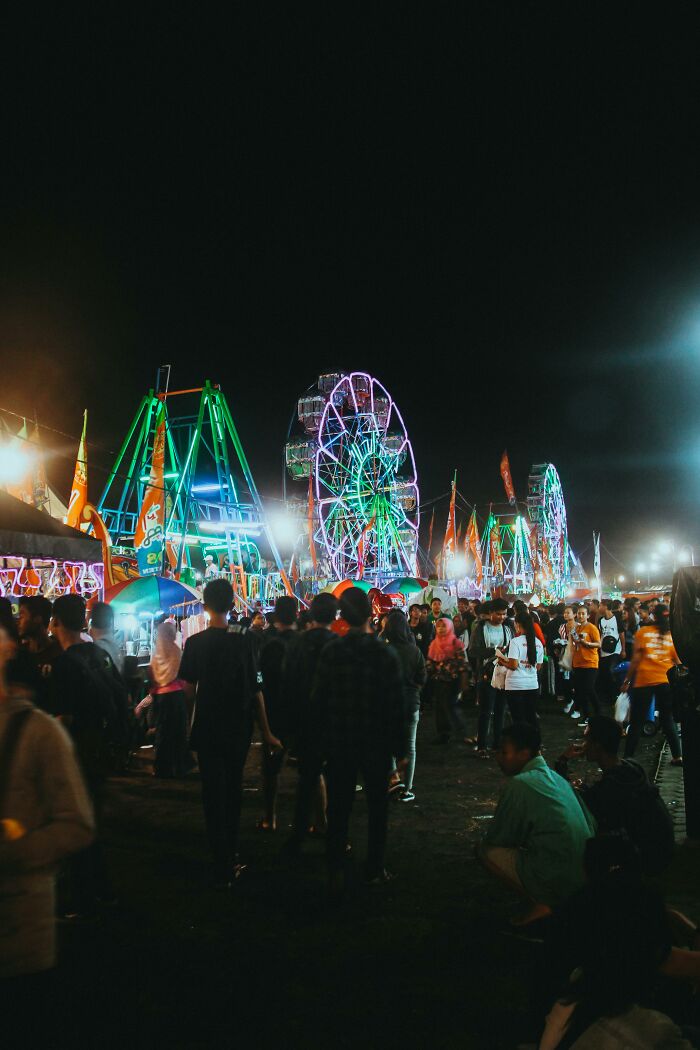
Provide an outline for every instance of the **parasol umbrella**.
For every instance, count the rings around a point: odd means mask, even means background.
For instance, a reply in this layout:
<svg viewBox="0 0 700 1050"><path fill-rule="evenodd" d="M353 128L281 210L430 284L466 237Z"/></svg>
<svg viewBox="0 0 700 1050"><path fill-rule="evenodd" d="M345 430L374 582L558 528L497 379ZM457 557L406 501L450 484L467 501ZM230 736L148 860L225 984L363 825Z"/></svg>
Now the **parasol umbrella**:
<svg viewBox="0 0 700 1050"><path fill-rule="evenodd" d="M381 588L383 594L394 594L411 595L423 591L428 584L427 581L412 577L403 577L392 580Z"/></svg>
<svg viewBox="0 0 700 1050"><path fill-rule="evenodd" d="M346 579L332 586L331 590L335 597L339 598L345 591L353 587L359 588L367 593L372 589L373 585L363 580L356 580Z"/></svg>
<svg viewBox="0 0 700 1050"><path fill-rule="evenodd" d="M148 576L122 582L105 591L105 600L115 607L115 611L132 614L145 613L169 612L172 607L186 603L197 604L202 602L201 593L189 586L173 579L157 576Z"/></svg>

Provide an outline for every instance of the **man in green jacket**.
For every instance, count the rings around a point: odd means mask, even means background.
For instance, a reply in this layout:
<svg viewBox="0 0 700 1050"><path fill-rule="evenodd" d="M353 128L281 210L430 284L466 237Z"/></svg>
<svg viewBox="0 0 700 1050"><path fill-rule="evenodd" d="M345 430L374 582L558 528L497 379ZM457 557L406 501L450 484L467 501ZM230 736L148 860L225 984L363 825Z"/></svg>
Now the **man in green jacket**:
<svg viewBox="0 0 700 1050"><path fill-rule="evenodd" d="M568 783L548 766L540 754L541 738L538 728L521 723L515 723L503 731L496 759L501 769L509 779L501 794L493 821L478 851L479 858L488 870L531 901L531 908L515 925L525 925L551 914L552 908L584 885L583 856L586 841L596 833L596 822Z"/></svg>

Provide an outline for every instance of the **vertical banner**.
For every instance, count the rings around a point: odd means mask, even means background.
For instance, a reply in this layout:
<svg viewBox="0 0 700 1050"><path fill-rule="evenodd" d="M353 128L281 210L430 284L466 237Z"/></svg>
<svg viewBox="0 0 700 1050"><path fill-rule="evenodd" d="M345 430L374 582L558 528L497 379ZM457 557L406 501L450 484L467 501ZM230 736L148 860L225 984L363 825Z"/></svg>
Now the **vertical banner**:
<svg viewBox="0 0 700 1050"><path fill-rule="evenodd" d="M513 483L512 478L507 450L504 450L501 458L500 471L508 501L513 506L516 502L516 496Z"/></svg>
<svg viewBox="0 0 700 1050"><path fill-rule="evenodd" d="M593 532L594 558L594 574L596 582L596 588L598 601L602 598L601 577L600 541L600 533Z"/></svg>
<svg viewBox="0 0 700 1050"><path fill-rule="evenodd" d="M457 551L456 512L456 471L452 484L450 505L442 553L442 569L443 577L447 577L448 567L448 562L452 560Z"/></svg>
<svg viewBox="0 0 700 1050"><path fill-rule="evenodd" d="M473 557L474 565L474 576L477 586L481 586L483 575L483 568L480 544L476 514L476 509L474 508L468 524L465 539L465 555Z"/></svg>
<svg viewBox="0 0 700 1050"><path fill-rule="evenodd" d="M312 565L313 575L317 574L318 563L314 539L314 504L313 481L313 470L309 476L308 504L307 513L307 521L309 541L310 555Z"/></svg>
<svg viewBox="0 0 700 1050"><path fill-rule="evenodd" d="M489 548L491 572L495 582L502 586L504 570L500 538L499 518L492 518L492 522L489 535Z"/></svg>
<svg viewBox="0 0 700 1050"><path fill-rule="evenodd" d="M427 549L426 577L429 577L432 571L431 564L432 566L432 556L431 551L432 547L433 531L435 516L435 509L433 506L429 529Z"/></svg>
<svg viewBox="0 0 700 1050"><path fill-rule="evenodd" d="M87 502L88 492L86 435L87 419L87 410L85 410L83 428L75 468L73 481L67 515L65 520L66 524L76 529L80 528L82 513Z"/></svg>
<svg viewBox="0 0 700 1050"><path fill-rule="evenodd" d="M358 574L356 578L361 581L364 577L367 540L367 535L375 525L376 517L376 512L367 524L363 528L359 538L357 550L358 554Z"/></svg>
<svg viewBox="0 0 700 1050"><path fill-rule="evenodd" d="M146 486L134 538L134 543L140 576L157 575L161 573L164 547L165 494L164 483L165 432L165 406L161 403L158 414L149 480Z"/></svg>

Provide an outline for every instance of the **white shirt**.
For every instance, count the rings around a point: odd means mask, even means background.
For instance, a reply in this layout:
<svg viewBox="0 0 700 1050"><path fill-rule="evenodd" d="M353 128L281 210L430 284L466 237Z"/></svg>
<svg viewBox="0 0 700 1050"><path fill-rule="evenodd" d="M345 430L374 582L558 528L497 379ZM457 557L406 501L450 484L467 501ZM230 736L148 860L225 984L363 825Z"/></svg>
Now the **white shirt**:
<svg viewBox="0 0 700 1050"><path fill-rule="evenodd" d="M507 653L507 658L519 660L517 670L507 669L505 687L507 691L537 690L538 686L537 668L528 662L527 647L527 640L525 635L518 635L510 641ZM542 663L544 656L544 649L539 639L535 639L536 651L536 664Z"/></svg>
<svg viewBox="0 0 700 1050"><path fill-rule="evenodd" d="M620 635L616 617L614 614L608 619L600 618L597 625L601 636L601 642L604 637L611 636L615 638L617 643L613 652L608 653L601 649L599 656L603 658L621 653L621 647Z"/></svg>

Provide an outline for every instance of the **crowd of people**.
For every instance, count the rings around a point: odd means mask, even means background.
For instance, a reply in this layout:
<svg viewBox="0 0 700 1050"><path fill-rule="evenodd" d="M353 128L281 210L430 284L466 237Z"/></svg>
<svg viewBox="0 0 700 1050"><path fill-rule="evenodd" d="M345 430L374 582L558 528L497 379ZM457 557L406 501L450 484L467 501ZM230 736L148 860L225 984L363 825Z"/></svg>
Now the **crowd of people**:
<svg viewBox="0 0 700 1050"><path fill-rule="evenodd" d="M325 838L329 899L341 903L345 891L353 806L360 790L366 802L369 825L364 877L369 887L381 887L394 878L385 866L389 805L414 803L421 777L416 735L421 713L433 713L436 749L456 741L477 759L495 759L507 781L477 855L486 871L525 900L514 927L546 926L548 942L599 900L603 885L624 885L625 900L640 900L674 854L673 824L658 791L633 757L653 701L675 765L682 762L668 673L678 664L666 604L629 601L529 607L522 601L460 599L450 616L439 599L375 616L365 591L350 587L339 599L322 592L301 612L294 597L280 597L269 618L261 611L240 620L232 613L233 591L227 579L215 578L203 590L208 627L178 646L176 624L168 618L158 626L151 661L145 669L119 651L111 608L99 602L89 612L80 596L21 598L16 620L6 599L0 607L0 976L32 988L55 963L55 867L65 862L67 892L58 909L66 921L78 920L116 901L100 845L100 818L108 778L128 765L130 752L143 740L154 742L154 776L179 779L197 767L215 888L232 893L248 867L239 847L243 776L256 725L260 736L262 808L257 826L261 833L276 833L278 780L286 762L298 769L293 827L281 848L293 861L310 835ZM603 1018L637 1034L656 1023L668 1034L671 1021L647 1010L643 992L656 972L691 980L700 978L697 930L680 915L670 916L655 894L648 908L659 917L613 996L600 977L613 962L596 957L594 938L605 935L597 914L576 952L552 948L551 1009L540 1046L648 1045L594 1041L590 1034ZM547 695L584 731L555 762L543 758L540 707ZM583 757L602 772L593 784L572 779L569 762ZM627 733L617 710L620 694L629 696ZM607 912L611 931L620 918Z"/></svg>

